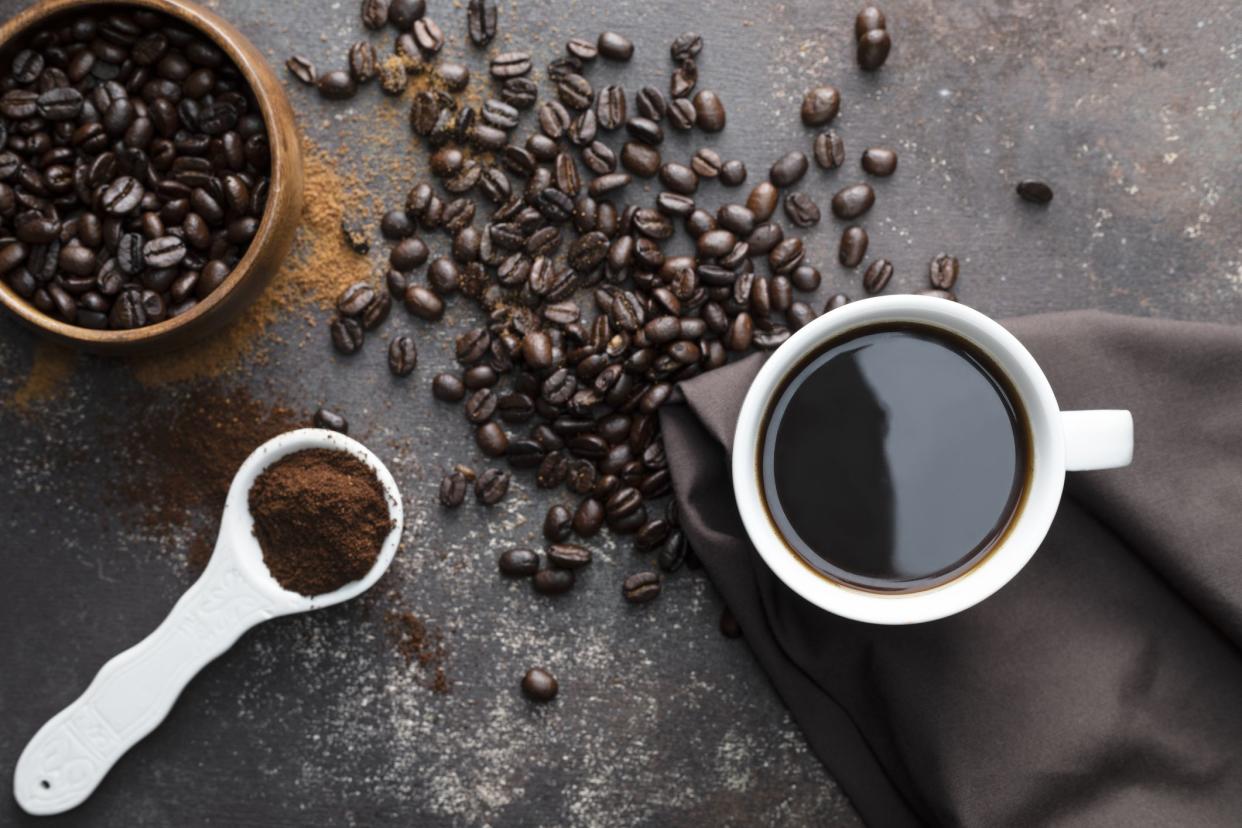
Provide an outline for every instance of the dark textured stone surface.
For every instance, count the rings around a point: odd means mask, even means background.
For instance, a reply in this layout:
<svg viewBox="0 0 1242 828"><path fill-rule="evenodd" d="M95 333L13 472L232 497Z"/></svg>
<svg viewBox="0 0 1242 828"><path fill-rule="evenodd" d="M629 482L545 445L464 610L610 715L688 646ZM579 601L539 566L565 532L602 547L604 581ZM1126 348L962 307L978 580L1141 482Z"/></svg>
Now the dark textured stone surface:
<svg viewBox="0 0 1242 828"><path fill-rule="evenodd" d="M399 311L353 361L332 355L325 331L292 318L269 345L269 362L215 381L310 414L322 403L338 411L390 465L409 502L405 547L385 587L446 636L453 693L433 694L383 639L383 598L265 624L195 679L161 728L122 759L85 807L43 825L830 824L856 824L847 801L822 770L742 644L718 634L719 601L701 574L679 571L650 606L625 606L618 584L648 561L602 535L590 542L596 559L570 595L550 601L497 574L495 557L511 544L538 545L541 515L556 500L519 473L506 504L489 512L472 503L444 518L434 500L439 478L455 461L482 465L459 410L431 400L430 377L453 366L452 341L475 317L458 299L440 326L417 324ZM889 292L924 288L929 258L943 250L961 258L961 299L995 316L1088 306L1163 317L1236 322L1242 320L1242 170L1236 160L1242 15L1230 0L1122 5L909 0L884 3L895 46L882 71L864 75L853 64L853 9L797 1L746 12L731 0L710 0L683 11L678 4L550 2L501 3L497 50L529 47L541 68L571 38L613 28L639 44L632 62L593 66L592 82L666 86L670 38L686 28L704 33L699 86L721 94L730 124L716 136L669 134L663 154L684 164L699 141L748 163L752 184L786 150L811 148L798 108L805 89L827 81L840 88L848 163L835 173L813 168L799 186L820 202L862 175L857 160L866 146L891 146L902 158L893 178L873 181L878 203L865 218L873 255L895 263ZM141 528L145 505L130 502L110 517L103 506L117 474L112 443L153 415L150 399L174 407L194 390L144 387L123 364L80 358L59 390L23 409L14 402L36 359L32 336L0 319L0 428L7 454L0 492L0 779L9 779L17 755L39 725L82 691L103 661L151 631L191 580L182 549L168 549ZM354 4L300 3L288 22L262 0L221 0L213 5L253 38L277 66L296 51L325 69L344 66L348 44L365 35ZM346 105L324 103L290 79L290 96L310 139L321 147L350 146L346 165L367 169L368 130L389 129L405 154L402 118L370 122L381 95L374 86ZM860 273L836 265L835 246L843 223L828 219L806 234L808 258L826 273L816 305L838 290L861 297ZM465 58L479 78L484 66L465 38L465 9L432 0L429 12L451 38L443 59ZM418 337L420 366L407 381L388 377L382 341L404 330ZM562 685L556 702L535 709L519 693L522 674L536 663L550 668ZM1026 176L1047 179L1057 192L1047 208L1021 203L1012 188ZM418 174L416 159L403 179L383 174L373 186L394 205ZM5 796L0 824L31 824ZM22 4L0 0L0 19ZM371 38L390 49L392 31ZM712 206L728 192L710 185ZM379 214L366 217L376 242Z"/></svg>

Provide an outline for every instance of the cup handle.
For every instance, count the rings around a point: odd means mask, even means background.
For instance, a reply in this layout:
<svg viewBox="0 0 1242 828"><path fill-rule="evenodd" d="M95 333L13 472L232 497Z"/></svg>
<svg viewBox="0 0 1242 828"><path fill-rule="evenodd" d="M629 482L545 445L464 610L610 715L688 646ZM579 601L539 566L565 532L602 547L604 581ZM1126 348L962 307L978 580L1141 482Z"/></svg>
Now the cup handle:
<svg viewBox="0 0 1242 828"><path fill-rule="evenodd" d="M1132 462L1133 450L1133 421L1131 413L1126 410L1084 410L1080 411L1065 411L1060 413L1065 439L1065 466L1067 471L1101 470L1127 466Z"/></svg>

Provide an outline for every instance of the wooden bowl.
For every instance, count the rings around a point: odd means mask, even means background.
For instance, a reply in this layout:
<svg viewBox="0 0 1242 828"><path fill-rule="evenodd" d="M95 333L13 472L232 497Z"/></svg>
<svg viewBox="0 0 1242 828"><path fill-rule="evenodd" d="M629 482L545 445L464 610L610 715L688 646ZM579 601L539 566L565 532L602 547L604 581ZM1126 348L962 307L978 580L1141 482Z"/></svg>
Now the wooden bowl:
<svg viewBox="0 0 1242 828"><path fill-rule="evenodd" d="M84 11L126 7L161 12L202 33L235 63L254 94L267 130L271 153L269 196L260 225L246 252L225 281L197 305L180 316L156 324L129 330L97 330L71 325L40 312L0 278L0 302L24 324L56 342L96 353L127 355L161 353L185 345L215 331L231 321L262 292L289 252L302 211L303 177L301 149L294 116L282 86L258 49L238 30L215 13L187 0L42 0L0 26L0 65L7 65L25 34L57 18Z"/></svg>

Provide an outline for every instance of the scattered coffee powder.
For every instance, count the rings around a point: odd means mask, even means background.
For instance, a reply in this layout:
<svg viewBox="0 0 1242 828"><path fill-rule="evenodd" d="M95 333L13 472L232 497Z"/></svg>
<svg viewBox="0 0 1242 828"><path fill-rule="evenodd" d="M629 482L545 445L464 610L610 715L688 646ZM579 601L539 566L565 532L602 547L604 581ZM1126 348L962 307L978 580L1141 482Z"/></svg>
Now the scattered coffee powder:
<svg viewBox="0 0 1242 828"><path fill-rule="evenodd" d="M327 593L368 575L393 525L384 489L369 466L346 452L324 449L298 451L272 464L257 478L250 492L249 505L264 560L275 579L285 588L309 597Z"/></svg>

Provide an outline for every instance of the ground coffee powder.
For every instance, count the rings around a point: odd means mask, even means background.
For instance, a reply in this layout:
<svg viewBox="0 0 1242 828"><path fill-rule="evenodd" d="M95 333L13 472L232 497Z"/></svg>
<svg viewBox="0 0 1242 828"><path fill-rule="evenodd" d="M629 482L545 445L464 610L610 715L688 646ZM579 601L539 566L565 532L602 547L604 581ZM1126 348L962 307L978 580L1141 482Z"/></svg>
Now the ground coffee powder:
<svg viewBox="0 0 1242 828"><path fill-rule="evenodd" d="M294 453L272 464L257 478L248 495L254 534L259 542L265 563L273 576L284 588L308 596L325 594L364 577L372 567L393 524L384 490L371 467L348 453L326 449L312 449Z"/></svg>

